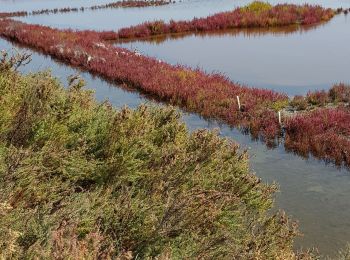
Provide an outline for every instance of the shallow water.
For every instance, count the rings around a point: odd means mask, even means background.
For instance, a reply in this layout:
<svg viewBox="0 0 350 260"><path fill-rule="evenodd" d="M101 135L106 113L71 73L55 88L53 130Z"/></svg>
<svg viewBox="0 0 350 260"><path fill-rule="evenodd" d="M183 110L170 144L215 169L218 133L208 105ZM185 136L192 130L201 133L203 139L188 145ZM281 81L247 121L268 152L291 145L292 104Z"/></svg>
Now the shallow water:
<svg viewBox="0 0 350 260"><path fill-rule="evenodd" d="M224 73L233 80L254 86L277 89L292 95L306 92L311 89L320 88L327 88L334 82L350 80L350 55L348 45L350 37L349 20L343 14L327 24L301 31L278 32L274 31L244 32L233 32L217 35L195 36L191 35L184 38L169 39L159 44L143 42L125 43L123 47L136 48L146 54L158 57L171 63L180 63L192 66L199 66L208 71L218 71ZM290 215L299 220L301 229L305 236L297 241L297 247L318 247L322 254L333 254L350 239L350 171L340 170L313 159L305 160L298 156L285 152L282 146L269 151L262 143L251 141L250 137L226 126L202 119L194 114L184 114L183 119L190 130L201 128L219 128L221 135L236 140L244 148L249 150L251 167L256 174L269 182L276 181L280 186L281 192L276 195L277 206L283 208ZM143 8L103 10L59 15L48 15L20 18L28 22L44 24L62 28L93 29L114 29L157 18L168 20L172 18L176 20L204 16L220 11L229 10L236 6L245 4L249 1L233 0L192 0L169 6ZM24 73L50 68L54 74L65 83L68 76L79 72L87 83L87 88L95 90L97 99L101 101L108 99L114 106L119 107L126 105L133 108L144 102L155 104L135 92L128 92L99 78L57 62L46 56L33 52L33 63L23 69ZM9 10L37 9L70 6L90 6L102 1L70 0L0 0L0 11ZM332 7L350 6L350 2L337 0L317 1L310 1ZM0 39L0 49L11 49L12 44ZM301 2L285 0L281 2Z"/></svg>

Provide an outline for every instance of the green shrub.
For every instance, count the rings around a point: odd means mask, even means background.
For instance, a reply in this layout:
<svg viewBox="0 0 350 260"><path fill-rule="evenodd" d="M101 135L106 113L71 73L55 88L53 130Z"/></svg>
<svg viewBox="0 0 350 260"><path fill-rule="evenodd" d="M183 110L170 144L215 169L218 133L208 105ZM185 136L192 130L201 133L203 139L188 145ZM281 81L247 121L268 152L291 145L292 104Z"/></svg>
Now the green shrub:
<svg viewBox="0 0 350 260"><path fill-rule="evenodd" d="M134 111L127 108L117 111L107 103L98 104L94 100L90 91L81 90L81 81L75 79L66 90L47 71L23 76L8 68L6 73L0 73L0 156L0 243L2 258L79 259L139 258L180 259L293 259L297 257L292 250L293 238L297 233L295 224L282 213L270 214L275 186L267 185L249 171L247 155L239 151L237 145L228 140L220 138L217 133L201 130L190 134L180 119L180 114L173 108L161 108L141 106Z"/></svg>
<svg viewBox="0 0 350 260"><path fill-rule="evenodd" d="M288 106L289 102L288 99L283 99L285 100L280 100L276 101L271 104L271 108L276 111L276 112L281 110Z"/></svg>
<svg viewBox="0 0 350 260"><path fill-rule="evenodd" d="M245 5L247 6L241 8L242 11L246 11L258 13L268 11L271 9L272 9L272 5L270 3L266 2L259 1L255 1L248 5Z"/></svg>

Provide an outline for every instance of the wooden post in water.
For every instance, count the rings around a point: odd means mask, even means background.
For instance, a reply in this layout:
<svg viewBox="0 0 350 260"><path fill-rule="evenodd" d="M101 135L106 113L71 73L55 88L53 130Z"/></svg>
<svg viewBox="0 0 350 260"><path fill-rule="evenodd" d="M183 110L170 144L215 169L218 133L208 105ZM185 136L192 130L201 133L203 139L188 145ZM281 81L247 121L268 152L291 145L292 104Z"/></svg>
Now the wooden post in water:
<svg viewBox="0 0 350 260"><path fill-rule="evenodd" d="M241 111L241 105L240 100L238 95L237 98L237 99L239 111Z"/></svg>

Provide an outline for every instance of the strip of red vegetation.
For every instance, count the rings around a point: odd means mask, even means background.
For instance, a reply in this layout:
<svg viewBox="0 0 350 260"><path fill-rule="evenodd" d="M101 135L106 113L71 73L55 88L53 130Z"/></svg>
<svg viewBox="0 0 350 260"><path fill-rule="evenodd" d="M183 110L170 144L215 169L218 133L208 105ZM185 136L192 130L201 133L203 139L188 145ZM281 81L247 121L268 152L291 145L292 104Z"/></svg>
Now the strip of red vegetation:
<svg viewBox="0 0 350 260"><path fill-rule="evenodd" d="M287 121L286 128L285 147L289 150L296 152L306 157L311 153L317 158L332 162L338 165L346 164L345 165L350 167L350 111L346 108L320 108L309 113L298 115Z"/></svg>
<svg viewBox="0 0 350 260"><path fill-rule="evenodd" d="M123 39L130 38L138 38L177 33L202 32L224 30L237 28L260 27L268 27L294 25L310 25L330 20L336 13L331 9L326 9L320 6L284 4L280 4L273 6L267 3L258 2L254 2L246 7L238 8L232 11L219 13L205 18L196 18L190 21L170 21L168 24L163 21L147 22L140 25L133 26L126 28L120 29L118 33L119 37Z"/></svg>
<svg viewBox="0 0 350 260"><path fill-rule="evenodd" d="M27 16L28 14L28 12L26 11L19 11L17 12L0 12L0 18L7 18L12 17Z"/></svg>
<svg viewBox="0 0 350 260"><path fill-rule="evenodd" d="M0 13L0 18L4 18L24 16L34 15L51 14L63 13L76 12L88 10L95 10L113 8L124 8L156 6L166 5L171 3L171 1L159 0L150 1L140 0L128 0L126 1L120 1L101 5L97 5L89 7L72 8L68 7L63 8L47 9L37 10L30 12L25 11L13 12L4 12Z"/></svg>
<svg viewBox="0 0 350 260"><path fill-rule="evenodd" d="M143 91L165 101L181 106L205 116L222 120L232 125L245 127L251 131L253 135L258 137L261 132L265 137L275 137L281 131L274 109L288 101L287 96L268 90L245 87L234 83L222 75L214 74L207 74L198 69L192 69L182 66L173 66L153 58L143 56L128 50L114 46L102 41L108 33L102 33L90 31L76 32L69 30L60 30L38 25L30 25L11 20L1 20L0 25L0 35L9 39L35 48L56 58L107 78L121 84L125 84ZM237 95L240 99L241 109L239 110Z"/></svg>
<svg viewBox="0 0 350 260"><path fill-rule="evenodd" d="M340 165L350 166L350 112L349 108L350 100L350 86L343 84L337 84L327 91L319 91L309 92L305 97L301 96L296 96L290 103L295 109L301 111L297 116L286 119L285 131L286 135L285 142L286 149L293 151L303 156L308 157L310 153L316 157Z"/></svg>

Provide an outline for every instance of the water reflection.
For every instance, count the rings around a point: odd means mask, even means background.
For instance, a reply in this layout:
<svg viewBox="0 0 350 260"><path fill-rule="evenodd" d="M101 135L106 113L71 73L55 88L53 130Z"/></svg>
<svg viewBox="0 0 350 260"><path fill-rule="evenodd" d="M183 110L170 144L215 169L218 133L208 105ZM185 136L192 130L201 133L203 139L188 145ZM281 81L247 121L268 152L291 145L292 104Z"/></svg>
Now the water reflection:
<svg viewBox="0 0 350 260"><path fill-rule="evenodd" d="M224 30L208 32L194 32L176 33L142 38L132 39L121 39L115 42L115 44L122 43L133 43L142 42L159 45L167 41L176 40L181 40L188 37L193 37L200 38L204 39L208 37L218 37L216 38L225 37L236 37L241 35L247 38L258 37L268 35L278 36L289 35L297 32L300 33L304 33L323 25L324 24L318 24L316 25L300 26L296 25L286 26L281 27L261 28L239 28Z"/></svg>

